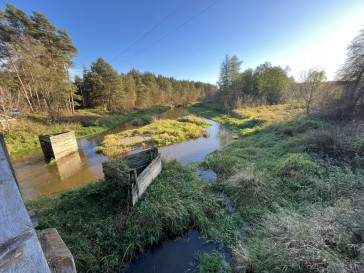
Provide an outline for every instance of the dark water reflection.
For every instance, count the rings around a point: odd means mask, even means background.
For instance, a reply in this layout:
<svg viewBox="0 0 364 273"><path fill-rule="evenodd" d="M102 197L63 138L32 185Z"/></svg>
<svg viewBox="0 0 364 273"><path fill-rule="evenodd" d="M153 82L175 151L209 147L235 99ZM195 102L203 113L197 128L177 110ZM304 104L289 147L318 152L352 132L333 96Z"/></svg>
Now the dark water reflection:
<svg viewBox="0 0 364 273"><path fill-rule="evenodd" d="M95 147L99 146L105 135L131 129L136 128L130 121L122 125L92 137L82 138L78 140L79 152L66 157L57 161L51 165L46 165L46 161L43 156L41 149L33 150L20 159L12 160L19 183L22 194L25 200L35 199L44 194L48 194L66 190L72 188L76 188L82 185L98 179L103 178L102 166L101 163L109 159L104 155L93 152ZM182 143L160 148L161 155L168 160L175 158L185 163L195 161L200 161L208 154L221 147L226 145L232 138L232 132L216 122L208 120L213 125L206 129L210 132L210 137L206 138L200 137L198 140L186 141ZM173 108L159 115L161 119L174 119L189 113L187 108Z"/></svg>
<svg viewBox="0 0 364 273"><path fill-rule="evenodd" d="M130 263L129 267L126 272L129 273L147 273L156 272L160 273L181 272L197 272L198 264L197 255L203 253L210 253L214 251L217 251L221 253L225 256L225 260L233 267L233 261L231 253L223 246L209 242L196 230L190 230L185 235L172 239L163 241L160 245L157 245L147 250L145 254L137 258L134 262Z"/></svg>

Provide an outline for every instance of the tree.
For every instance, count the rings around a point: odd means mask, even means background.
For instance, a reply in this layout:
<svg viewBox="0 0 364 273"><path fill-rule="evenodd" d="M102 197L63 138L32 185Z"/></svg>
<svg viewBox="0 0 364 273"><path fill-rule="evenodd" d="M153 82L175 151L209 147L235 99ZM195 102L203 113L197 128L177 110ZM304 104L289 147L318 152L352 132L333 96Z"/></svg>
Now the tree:
<svg viewBox="0 0 364 273"><path fill-rule="evenodd" d="M103 88L103 84L101 75L94 73L89 70L84 66L83 67L83 87L84 93L83 91L84 100L86 107L102 107L103 105L104 100L102 92Z"/></svg>
<svg viewBox="0 0 364 273"><path fill-rule="evenodd" d="M278 66L273 67L268 63L263 72L259 75L258 80L258 93L260 96L264 96L269 104L275 104L280 102L281 96L287 85L289 80L287 75L285 71L280 67L276 67Z"/></svg>
<svg viewBox="0 0 364 273"><path fill-rule="evenodd" d="M338 74L339 79L344 83L344 91L342 95L340 100L341 108L341 116L348 119L352 119L354 117L355 113L364 103L364 29L362 29L347 48L347 56L345 64L341 68Z"/></svg>
<svg viewBox="0 0 364 273"><path fill-rule="evenodd" d="M46 16L36 11L30 16L13 5L7 3L5 11L0 10L0 55L2 66L2 70L13 76L13 83L12 87L27 102L29 110L33 112L37 109L47 111L52 121L58 120L63 109L65 108L71 111L74 109L74 95L76 90L73 84L69 80L69 75L68 68L73 64L72 59L77 53L77 48L73 46L72 42L65 30L59 30L49 22Z"/></svg>
<svg viewBox="0 0 364 273"><path fill-rule="evenodd" d="M136 83L133 76L129 73L121 76L122 78L124 89L125 94L126 98L125 109L128 113L129 112L133 110L136 104L137 98L137 88Z"/></svg>
<svg viewBox="0 0 364 273"><path fill-rule="evenodd" d="M74 79L74 83L77 88L77 95L81 98L81 102L82 108L84 108L86 107L85 100L85 96L84 91L85 93L84 87L84 83L82 78L77 75L76 75Z"/></svg>
<svg viewBox="0 0 364 273"><path fill-rule="evenodd" d="M0 119L1 119L5 120L7 133L8 134L10 135L10 124L8 120L12 118L12 112L14 108L19 109L19 105L14 95L10 90L11 80L12 79L9 79L8 75L2 72L1 74L0 72Z"/></svg>
<svg viewBox="0 0 364 273"><path fill-rule="evenodd" d="M321 70L309 69L309 70L302 72L300 76L300 82L295 84L294 91L298 99L301 103L305 105L305 111L308 117L311 115L311 109L313 105L317 104L320 93L323 90L324 84L323 82L326 80L325 70Z"/></svg>
<svg viewBox="0 0 364 273"><path fill-rule="evenodd" d="M220 89L224 103L228 108L233 106L233 101L238 94L240 79L240 69L242 62L236 56L230 57L227 54L220 66L220 70L218 82L218 85Z"/></svg>
<svg viewBox="0 0 364 273"><path fill-rule="evenodd" d="M101 58L98 58L97 61L92 63L90 71L86 70L84 73L84 78L85 84L89 94L90 98L89 102L92 107L101 106L105 109L115 111L121 111L125 108L125 104L126 100L125 95L122 79L115 69L113 69L112 66Z"/></svg>

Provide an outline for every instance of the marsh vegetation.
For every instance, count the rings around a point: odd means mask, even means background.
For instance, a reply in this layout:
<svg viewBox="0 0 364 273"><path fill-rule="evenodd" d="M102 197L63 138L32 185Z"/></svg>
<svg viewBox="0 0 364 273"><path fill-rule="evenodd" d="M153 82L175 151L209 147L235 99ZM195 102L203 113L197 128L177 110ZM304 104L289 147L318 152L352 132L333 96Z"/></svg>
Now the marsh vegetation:
<svg viewBox="0 0 364 273"><path fill-rule="evenodd" d="M106 135L101 145L95 149L107 155L114 155L127 152L128 151L146 148L154 146L158 147L165 146L177 143L180 143L186 140L195 139L201 136L208 137L209 133L204 129L212 124L196 116L189 115L175 120L157 120L150 124L137 129L124 131L117 134Z"/></svg>
<svg viewBox="0 0 364 273"><path fill-rule="evenodd" d="M22 153L32 149L40 147L38 136L41 134L49 134L63 132L73 130L75 131L77 138L85 137L98 134L128 121L139 119L148 122L150 116L156 115L171 108L165 105L164 107L155 107L152 109L145 109L127 114L115 113L109 112L99 109L76 110L74 115L65 115L58 123L50 123L46 115L40 114L30 114L24 117L18 119L17 126L13 128L12 133L4 136L9 150L13 154Z"/></svg>

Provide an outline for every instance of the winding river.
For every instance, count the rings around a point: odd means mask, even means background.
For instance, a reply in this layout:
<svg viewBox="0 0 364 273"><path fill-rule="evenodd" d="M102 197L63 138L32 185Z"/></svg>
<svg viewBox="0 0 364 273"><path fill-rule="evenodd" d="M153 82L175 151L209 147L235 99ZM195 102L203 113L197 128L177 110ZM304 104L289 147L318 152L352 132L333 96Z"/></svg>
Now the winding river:
<svg viewBox="0 0 364 273"><path fill-rule="evenodd" d="M103 178L102 166L102 162L110 159L102 154L95 153L94 148L99 146L105 135L122 131L136 128L141 126L134 126L130 121L119 126L97 135L78 139L78 144L79 148L78 152L58 160L53 165L46 165L46 161L40 148L29 152L23 155L22 158L12 160L16 173L21 191L24 199L27 200L35 199L45 194L49 194L79 187L92 181ZM169 146L159 148L159 150L165 160L177 159L184 163L200 161L208 154L228 144L233 136L232 132L220 124L211 120L207 120L213 125L206 129L210 134L209 138L200 137L199 139L187 141ZM175 119L189 113L187 108L176 107L158 115L160 119ZM124 156L127 154L118 156Z"/></svg>

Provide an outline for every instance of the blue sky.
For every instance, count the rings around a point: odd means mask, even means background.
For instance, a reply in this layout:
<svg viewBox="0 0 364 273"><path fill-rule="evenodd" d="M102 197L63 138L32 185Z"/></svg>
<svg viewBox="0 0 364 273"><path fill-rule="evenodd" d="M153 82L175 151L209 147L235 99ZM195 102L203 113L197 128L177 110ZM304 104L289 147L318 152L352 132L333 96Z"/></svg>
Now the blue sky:
<svg viewBox="0 0 364 273"><path fill-rule="evenodd" d="M274 65L290 66L292 75L297 78L302 70L316 67L325 69L329 79L333 79L336 71L345 60L346 47L364 25L364 0L289 0L243 0L148 0L114 0L94 1L46 0L16 1L10 2L29 13L33 10L37 10L45 14L52 24L59 28L66 29L79 51L72 72L82 75L82 64L88 66L100 56L111 63L118 72L127 72L132 68L181 79L198 80L206 82L216 83L220 64L226 54L238 56L243 62L242 69L252 68L268 60ZM137 43L129 47L160 21L159 26Z"/></svg>

